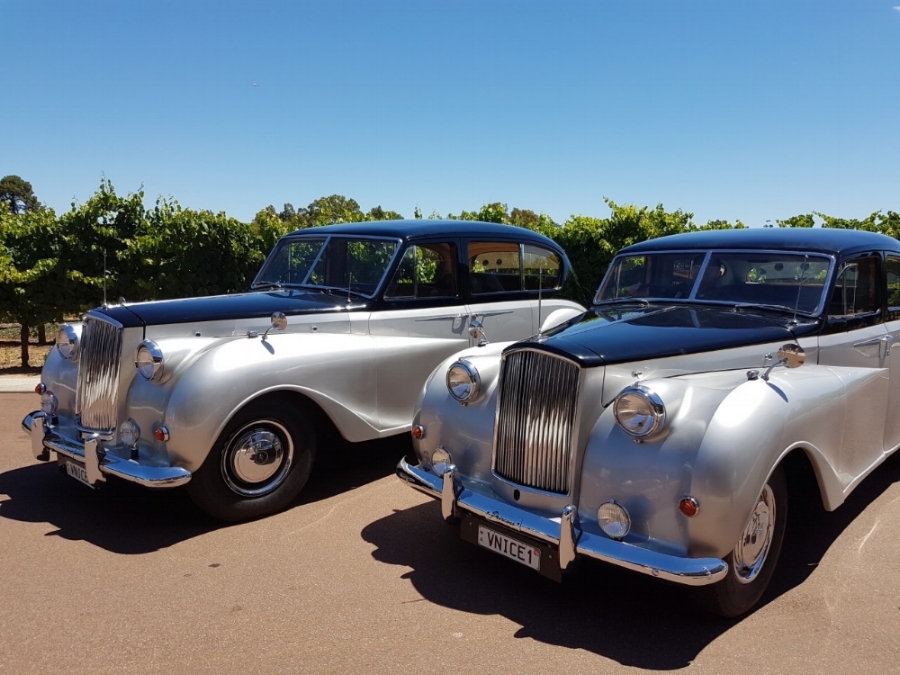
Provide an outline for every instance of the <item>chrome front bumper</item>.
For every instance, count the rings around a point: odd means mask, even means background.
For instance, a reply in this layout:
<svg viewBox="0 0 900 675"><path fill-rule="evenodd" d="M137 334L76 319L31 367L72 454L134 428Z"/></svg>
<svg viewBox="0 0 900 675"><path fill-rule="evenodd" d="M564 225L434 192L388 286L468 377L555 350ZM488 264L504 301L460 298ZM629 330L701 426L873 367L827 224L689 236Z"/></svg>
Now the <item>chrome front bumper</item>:
<svg viewBox="0 0 900 675"><path fill-rule="evenodd" d="M396 471L399 478L415 489L441 501L443 518L448 519L457 517L464 511L502 527L559 547L560 566L564 570L579 554L638 572L684 585L697 586L712 584L724 578L728 569L727 563L717 558L683 558L656 552L587 532L578 527L576 506L566 506L559 518L547 519L497 499L465 488L460 481L457 468L451 465L441 477L401 459Z"/></svg>
<svg viewBox="0 0 900 675"><path fill-rule="evenodd" d="M148 487L159 488L168 488L180 486L190 481L192 474L184 468L168 466L151 466L129 459L125 459L104 451L100 445L100 439L95 435L87 435L82 441L62 436L45 425L46 415L42 412L37 411L26 415L22 422L22 428L31 435L32 451L36 459L46 461L50 459L50 451L74 460L84 465L88 481L92 485L105 480L105 475L110 475Z"/></svg>

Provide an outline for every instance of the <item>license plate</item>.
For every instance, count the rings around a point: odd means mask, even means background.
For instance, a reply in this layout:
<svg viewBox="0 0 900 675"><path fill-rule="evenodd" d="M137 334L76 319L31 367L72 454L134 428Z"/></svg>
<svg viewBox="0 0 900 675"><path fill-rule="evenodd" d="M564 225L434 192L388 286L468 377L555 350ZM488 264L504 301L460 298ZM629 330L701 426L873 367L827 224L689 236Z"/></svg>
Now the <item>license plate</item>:
<svg viewBox="0 0 900 675"><path fill-rule="evenodd" d="M86 485L93 487L88 480L87 474L85 468L76 462L65 460L65 466L67 474Z"/></svg>
<svg viewBox="0 0 900 675"><path fill-rule="evenodd" d="M541 550L534 546L522 542L483 526L479 525L478 530L477 542L480 546L484 547L536 570L540 571Z"/></svg>

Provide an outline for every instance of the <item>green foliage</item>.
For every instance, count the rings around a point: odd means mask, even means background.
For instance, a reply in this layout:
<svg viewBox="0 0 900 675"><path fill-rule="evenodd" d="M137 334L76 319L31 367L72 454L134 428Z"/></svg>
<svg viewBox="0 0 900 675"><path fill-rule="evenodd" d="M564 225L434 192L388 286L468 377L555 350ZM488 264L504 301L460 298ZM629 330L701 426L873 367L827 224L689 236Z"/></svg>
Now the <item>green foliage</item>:
<svg viewBox="0 0 900 675"><path fill-rule="evenodd" d="M385 211L380 205L373 208L366 214L365 219L370 221L393 220L402 220L403 216L397 212L389 210Z"/></svg>
<svg viewBox="0 0 900 675"><path fill-rule="evenodd" d="M152 209L145 209L143 190L120 197L109 180L102 180L96 193L83 204L73 203L70 211L59 216L41 207L28 183L15 175L0 179L0 200L10 208L0 208L0 320L20 323L27 339L28 328L101 304L105 287L110 302L122 296L130 301L218 294L246 290L265 257L282 235L295 230L335 223L403 218L399 213L377 206L364 213L355 200L336 194L314 200L303 209L286 202L280 212L271 205L258 212L249 224L218 213L185 209L172 199L158 199ZM739 221L711 220L698 227L689 212L619 204L607 199L610 214L602 218L574 215L560 225L545 214L496 202L446 218L512 224L542 233L558 242L567 252L574 269L566 295L584 304L589 304L611 260L620 248L651 238L700 230L738 229L747 227ZM779 227L825 227L869 230L900 239L900 212L879 210L862 219L838 218L815 212L775 221ZM371 276L366 270L382 265L383 252L359 249L356 256L361 267L353 271L355 282ZM416 258L418 280L434 277L437 266L424 251ZM422 219L422 210L417 206L413 217ZM23 352L23 363L27 364L27 345ZM435 211L428 218L442 218Z"/></svg>
<svg viewBox="0 0 900 675"><path fill-rule="evenodd" d="M815 226L814 214L801 214L782 220L776 220L777 226L783 228L793 228L795 227L810 228Z"/></svg>
<svg viewBox="0 0 900 675"><path fill-rule="evenodd" d="M130 300L139 300L214 295L246 290L265 257L261 249L258 223L245 224L222 213L184 209L174 201L158 200L154 208L145 214L141 227L119 258L121 265L116 278L115 290Z"/></svg>

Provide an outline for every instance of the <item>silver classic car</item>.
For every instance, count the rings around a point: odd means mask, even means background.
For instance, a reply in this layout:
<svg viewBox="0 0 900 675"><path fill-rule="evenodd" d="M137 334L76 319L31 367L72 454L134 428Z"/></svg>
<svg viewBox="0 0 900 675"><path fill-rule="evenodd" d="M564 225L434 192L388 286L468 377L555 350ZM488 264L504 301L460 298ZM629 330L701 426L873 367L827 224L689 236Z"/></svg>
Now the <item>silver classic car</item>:
<svg viewBox="0 0 900 675"><path fill-rule="evenodd" d="M186 485L195 502L214 517L235 521L258 517L287 507L306 483L316 452L328 452L323 442L335 428L347 441L358 442L408 431L418 395L427 376L442 359L468 345L523 338L583 312L584 308L559 296L570 267L564 252L552 241L523 228L465 221L387 221L326 226L298 231L282 238L261 268L249 292L235 295L105 306L88 312L80 324L63 326L41 374L41 409L24 418L36 459L56 459L69 476L95 487L111 476L155 488Z"/></svg>
<svg viewBox="0 0 900 675"><path fill-rule="evenodd" d="M445 360L431 375L422 394L412 429L418 465L401 460L396 473L407 484L441 501L443 519L460 524L462 538L557 579L578 558L588 557L691 587L699 602L720 616L737 617L757 606L777 564L785 533L788 498L812 495L831 511L900 444L900 366L891 352L900 334L900 242L885 236L861 231L813 229L752 229L682 234L644 242L622 250L613 261L587 313L522 341L465 350Z"/></svg>

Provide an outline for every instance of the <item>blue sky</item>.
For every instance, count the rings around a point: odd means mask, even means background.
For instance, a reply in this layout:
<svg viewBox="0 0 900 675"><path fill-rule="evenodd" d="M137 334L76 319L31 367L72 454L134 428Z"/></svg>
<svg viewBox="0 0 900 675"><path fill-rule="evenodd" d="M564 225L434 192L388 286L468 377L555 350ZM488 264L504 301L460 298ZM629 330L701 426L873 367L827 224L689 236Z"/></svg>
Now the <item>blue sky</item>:
<svg viewBox="0 0 900 675"><path fill-rule="evenodd" d="M457 213L497 201L547 214L560 223L575 214L604 217L610 212L603 200L692 211L698 224L711 219L742 220L749 226L812 211L859 219L877 210L900 210L900 11L897 0L688 0L468 1L139 0L105 1L0 0L5 25L0 53L6 76L0 95L0 175L15 174L31 182L39 199L60 212L91 197L106 176L121 195L144 187L149 203L159 195L172 196L187 208L216 210L246 221L268 204L302 206L335 192L356 199L364 210L380 205L411 218L417 205L424 213Z"/></svg>

